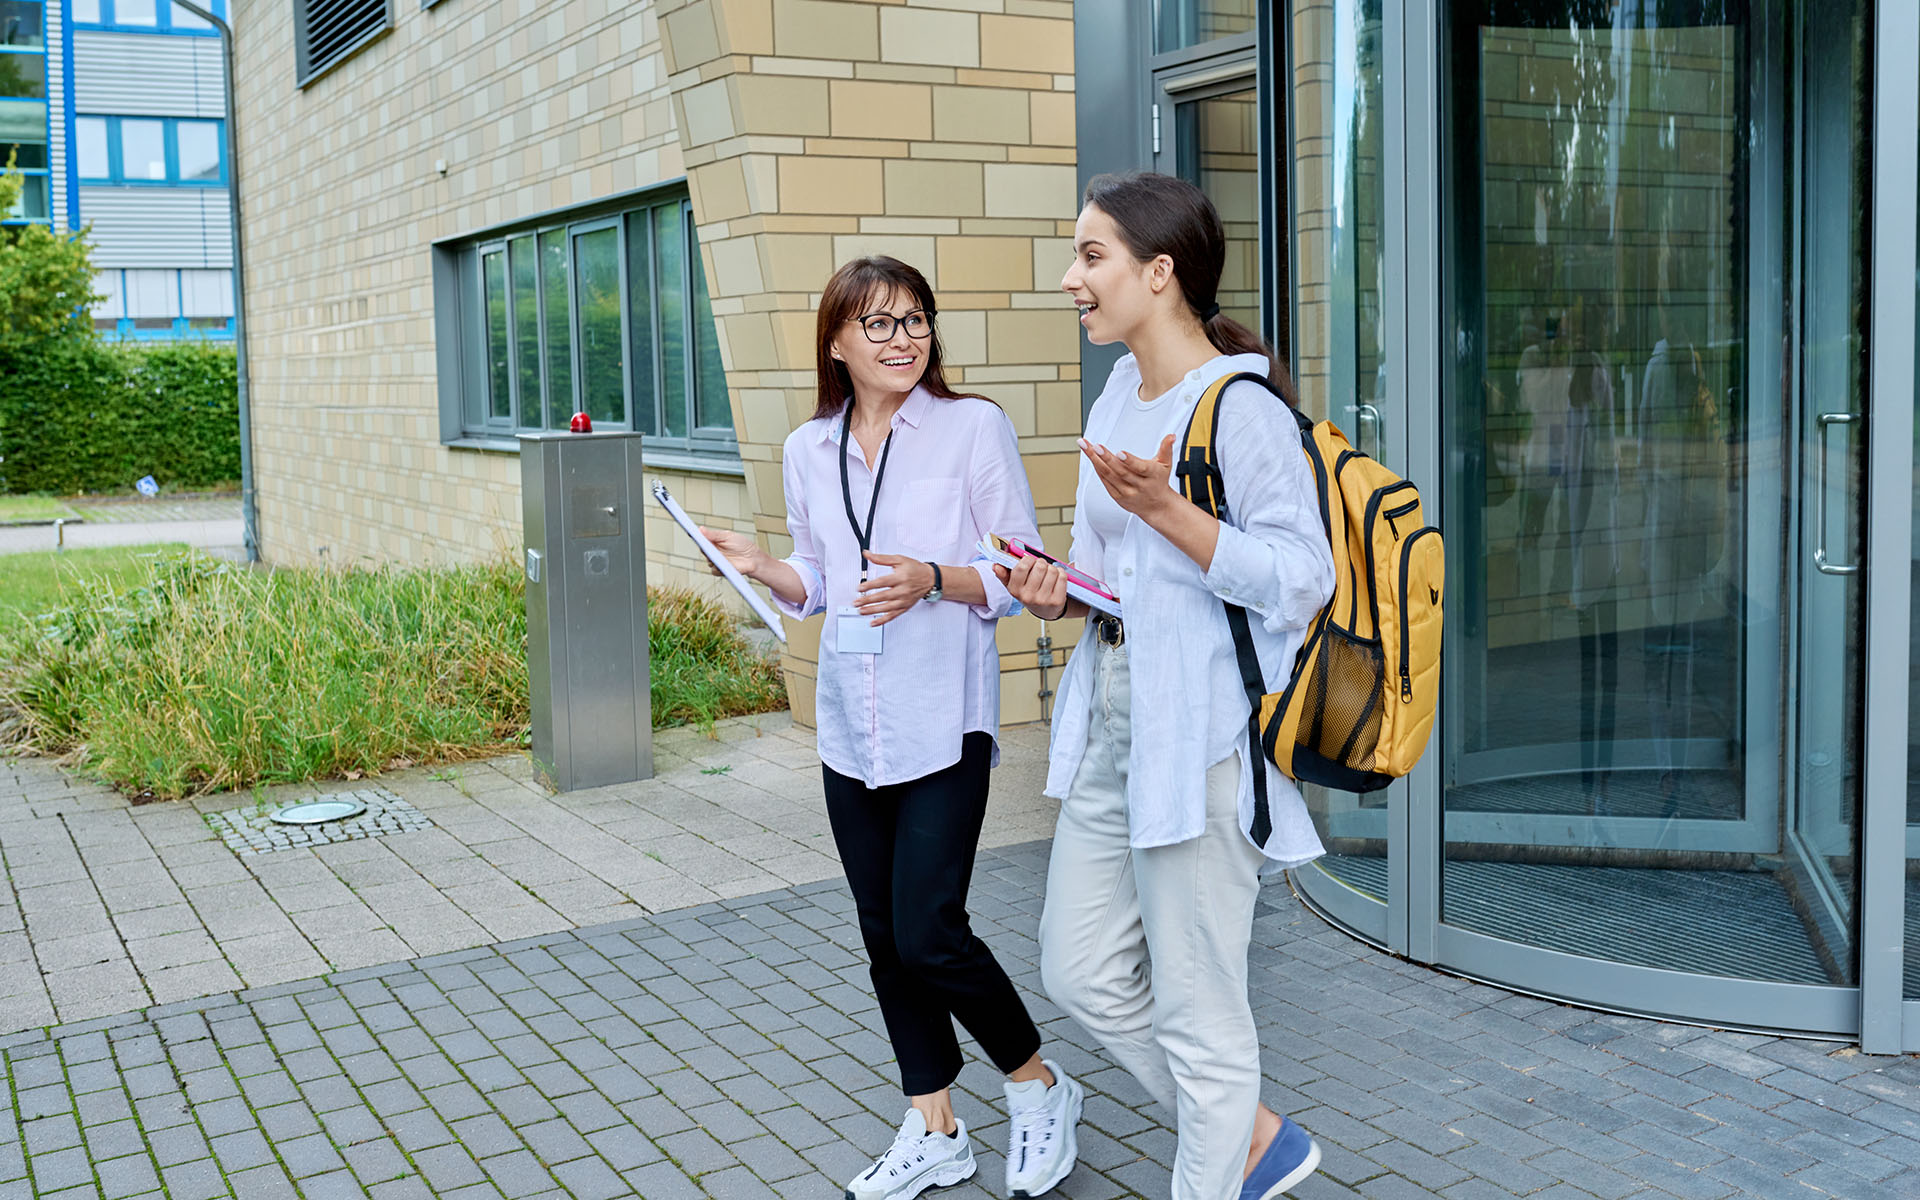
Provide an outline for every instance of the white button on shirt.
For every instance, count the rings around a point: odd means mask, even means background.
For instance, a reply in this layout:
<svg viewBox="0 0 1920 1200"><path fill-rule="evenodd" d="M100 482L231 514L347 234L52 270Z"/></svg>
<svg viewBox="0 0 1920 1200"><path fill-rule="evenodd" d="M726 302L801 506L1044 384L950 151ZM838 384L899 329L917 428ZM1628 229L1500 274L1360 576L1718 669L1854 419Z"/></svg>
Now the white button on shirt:
<svg viewBox="0 0 1920 1200"><path fill-rule="evenodd" d="M788 559L808 589L801 603L774 602L792 617L829 613L821 634L815 701L818 751L826 765L873 788L920 778L958 762L965 733L984 730L996 739L993 761L998 764L999 658L994 638L996 620L1021 610L975 547L990 532L1039 545L1034 505L1010 419L995 404L976 398L941 399L917 387L892 419L893 441L882 476L871 541L873 551L975 570L985 587L986 604L919 603L882 627L883 650L879 655L840 654L835 647L838 609L857 602L862 557L843 499L839 461L845 452L853 507L864 525L873 495L874 475L858 446L842 451L840 418L811 420L791 433L784 445L783 481L794 552Z"/></svg>
<svg viewBox="0 0 1920 1200"><path fill-rule="evenodd" d="M1133 708L1128 787L1130 842L1137 849L1178 843L1201 835L1205 825L1207 768L1239 753L1241 829L1251 825L1254 768L1246 753L1249 710L1223 603L1228 598L1252 611L1250 626L1269 692L1283 689L1312 618L1333 593L1332 560L1318 508L1318 496L1294 420L1282 401L1255 383L1230 385L1223 400L1216 440L1231 520L1223 523L1210 567L1206 570L1134 515L1117 543L1103 538L1077 515L1069 557L1076 565L1113 585L1124 609L1132 693L1155 701ZM1091 716L1093 647L1090 622L1063 675L1055 717L1047 795L1065 800L1086 749ZM1296 866L1324 853L1297 786L1263 757L1273 833L1263 851L1278 866ZM1234 372L1266 373L1268 364L1260 355L1220 356L1192 372L1163 400L1167 433L1181 436L1201 394L1214 379ZM1133 402L1142 382L1132 354L1118 361L1086 421L1086 440L1104 444L1122 405ZM1090 490L1104 488L1086 461L1081 462L1075 513L1085 513Z"/></svg>

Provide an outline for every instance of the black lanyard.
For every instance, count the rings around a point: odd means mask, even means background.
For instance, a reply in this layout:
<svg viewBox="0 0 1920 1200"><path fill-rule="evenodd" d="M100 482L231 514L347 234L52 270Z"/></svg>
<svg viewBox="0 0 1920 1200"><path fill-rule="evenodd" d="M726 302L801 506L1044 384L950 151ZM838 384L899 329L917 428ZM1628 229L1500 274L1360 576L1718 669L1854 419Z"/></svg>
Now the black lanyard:
<svg viewBox="0 0 1920 1200"><path fill-rule="evenodd" d="M866 526L863 530L856 515L851 494L847 456L854 443L851 434L851 421L853 402L849 398L842 434L840 464L840 476L846 513L861 552L860 561L861 579L863 583L867 580L869 563L865 555L870 548L878 496L888 459L894 430L890 428L882 448L874 478Z"/></svg>

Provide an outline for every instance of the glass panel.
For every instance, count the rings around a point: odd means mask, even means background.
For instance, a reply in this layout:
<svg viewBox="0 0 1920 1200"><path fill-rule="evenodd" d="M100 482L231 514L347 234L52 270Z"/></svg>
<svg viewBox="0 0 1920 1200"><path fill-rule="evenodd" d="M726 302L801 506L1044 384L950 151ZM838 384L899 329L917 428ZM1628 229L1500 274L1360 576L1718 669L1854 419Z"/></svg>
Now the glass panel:
<svg viewBox="0 0 1920 1200"><path fill-rule="evenodd" d="M100 0L73 0L71 7L72 19L76 24L96 24L101 22L101 5Z"/></svg>
<svg viewBox="0 0 1920 1200"><path fill-rule="evenodd" d="M685 288L686 270L685 238L682 228L682 209L678 203L653 209L655 231L654 244L658 260L655 265L657 321L661 370L661 399L666 436L684 438L688 433Z"/></svg>
<svg viewBox="0 0 1920 1200"><path fill-rule="evenodd" d="M0 50L0 98L42 100L46 99L46 55L42 52L17 52Z"/></svg>
<svg viewBox="0 0 1920 1200"><path fill-rule="evenodd" d="M180 121L177 125L177 137L180 169L179 178L183 181L217 181L221 180L220 157L220 127L218 123L207 121Z"/></svg>
<svg viewBox="0 0 1920 1200"><path fill-rule="evenodd" d="M157 24L157 13L155 0L114 0L113 11L113 23L118 25L139 26L152 26Z"/></svg>
<svg viewBox="0 0 1920 1200"><path fill-rule="evenodd" d="M1371 451L1377 450L1378 437L1354 426L1349 408L1359 398L1380 399L1384 385L1379 268L1384 194L1380 165L1384 80L1381 0L1323 0L1294 8L1293 47L1286 97L1293 114L1292 225L1298 236L1282 272L1291 281L1293 309L1288 339L1302 408L1317 417L1333 416ZM1388 897L1387 804L1384 791L1363 797L1309 787L1305 797L1331 853L1300 875L1306 888L1331 881L1383 903ZM1383 909L1378 927L1364 932L1386 937Z"/></svg>
<svg viewBox="0 0 1920 1200"><path fill-rule="evenodd" d="M688 271L693 293L692 319L696 350L694 366L696 403L695 426L702 429L733 430L725 373L717 343L717 334L703 270L698 251L698 240L690 213L682 215L688 229L689 255Z"/></svg>
<svg viewBox="0 0 1920 1200"><path fill-rule="evenodd" d="M488 399L488 413L495 420L510 420L512 412L510 353L508 339L508 294L505 253L497 250L482 254Z"/></svg>
<svg viewBox="0 0 1920 1200"><path fill-rule="evenodd" d="M534 236L530 234L512 238L509 243L509 266L511 281L517 383L519 426L540 429L543 409L540 386L540 330L538 300L538 263Z"/></svg>
<svg viewBox="0 0 1920 1200"><path fill-rule="evenodd" d="M548 230L539 235L541 293L545 347L544 370L547 399L547 429L566 430L575 409L572 379L572 351L568 249L565 230Z"/></svg>
<svg viewBox="0 0 1920 1200"><path fill-rule="evenodd" d="M624 329L621 310L619 233L616 227L606 227L574 236L576 281L579 322L581 389L586 410L594 421L618 424L625 422L624 381Z"/></svg>
<svg viewBox="0 0 1920 1200"><path fill-rule="evenodd" d="M111 172L108 148L108 124L104 117L79 117L74 120L77 170L81 179L108 179Z"/></svg>
<svg viewBox="0 0 1920 1200"><path fill-rule="evenodd" d="M36 144L44 148L48 137L48 107L44 102L22 101L0 101L0 143Z"/></svg>
<svg viewBox="0 0 1920 1200"><path fill-rule="evenodd" d="M1251 32L1256 28L1256 0L1155 0L1155 49L1162 53L1195 45L1218 38Z"/></svg>
<svg viewBox="0 0 1920 1200"><path fill-rule="evenodd" d="M44 47L43 6L35 0L0 0L0 46Z"/></svg>
<svg viewBox="0 0 1920 1200"><path fill-rule="evenodd" d="M7 163L12 162L17 170L44 170L48 168L48 148L45 142L12 142L0 141L0 169L4 169Z"/></svg>
<svg viewBox="0 0 1920 1200"><path fill-rule="evenodd" d="M165 180L167 176L165 148L164 122L157 120L121 118L120 125L121 176L128 180Z"/></svg>
<svg viewBox="0 0 1920 1200"><path fill-rule="evenodd" d="M1260 329L1260 202L1256 92L1251 88L1181 104L1176 107L1177 174L1203 189L1219 210L1226 236L1226 258L1216 300L1225 315L1256 331Z"/></svg>
<svg viewBox="0 0 1920 1200"><path fill-rule="evenodd" d="M50 215L48 179L45 175L29 175L22 178L23 190L12 211L6 215L8 219L47 220Z"/></svg>
<svg viewBox="0 0 1920 1200"><path fill-rule="evenodd" d="M1691 972L1818 984L1853 981L1851 874L1857 782L1857 599L1848 580L1812 570L1812 539L1825 536L1837 557L1854 554L1857 443L1844 427L1820 441L1819 411L1858 408L1862 95L1856 76L1865 1L1801 10L1797 29L1759 29L1742 6L1699 2L1654 6L1472 0L1451 6L1443 37L1443 159L1453 362L1443 420L1448 577L1442 920L1465 929L1570 953ZM1814 530L1805 503L1822 468L1830 482L1831 533ZM1789 78L1806 81L1784 108L1754 110Z"/></svg>
<svg viewBox="0 0 1920 1200"><path fill-rule="evenodd" d="M655 354L655 341L651 242L652 226L650 209L628 214L626 221L628 312L628 329L631 342L632 428L642 433L658 434L659 426L656 386L657 360Z"/></svg>
<svg viewBox="0 0 1920 1200"><path fill-rule="evenodd" d="M170 18L172 28L179 30L211 30L213 25L176 3L171 5ZM201 6L212 10L211 0Z"/></svg>

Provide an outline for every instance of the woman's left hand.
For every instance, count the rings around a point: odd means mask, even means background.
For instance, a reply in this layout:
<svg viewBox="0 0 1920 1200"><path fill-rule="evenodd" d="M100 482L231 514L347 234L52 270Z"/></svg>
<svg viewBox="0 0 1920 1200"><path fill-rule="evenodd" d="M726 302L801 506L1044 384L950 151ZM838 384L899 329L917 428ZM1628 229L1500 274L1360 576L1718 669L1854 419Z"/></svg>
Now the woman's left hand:
<svg viewBox="0 0 1920 1200"><path fill-rule="evenodd" d="M875 626L884 625L923 601L933 587L934 575L932 567L924 562L903 556L866 552L866 558L872 563L889 567L890 573L863 581L859 586L858 612L875 618L870 623Z"/></svg>
<svg viewBox="0 0 1920 1200"><path fill-rule="evenodd" d="M1112 450L1081 438L1079 445L1106 489L1121 508L1140 517L1151 525L1154 517L1182 498L1169 482L1174 435L1166 435L1155 458L1148 459Z"/></svg>

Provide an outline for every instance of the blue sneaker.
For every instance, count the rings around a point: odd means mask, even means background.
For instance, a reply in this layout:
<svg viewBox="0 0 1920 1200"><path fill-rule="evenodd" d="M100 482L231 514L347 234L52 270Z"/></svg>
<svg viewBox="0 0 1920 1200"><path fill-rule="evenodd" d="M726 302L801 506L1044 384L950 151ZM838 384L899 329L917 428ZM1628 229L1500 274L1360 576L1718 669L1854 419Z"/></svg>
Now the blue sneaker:
<svg viewBox="0 0 1920 1200"><path fill-rule="evenodd" d="M1274 1200L1302 1182L1316 1171L1321 1159L1321 1150L1310 1136L1291 1120L1283 1117L1282 1126L1243 1185L1238 1200Z"/></svg>

